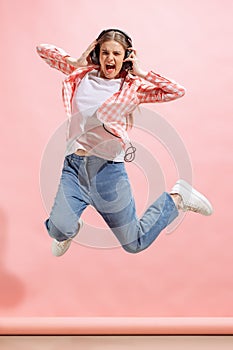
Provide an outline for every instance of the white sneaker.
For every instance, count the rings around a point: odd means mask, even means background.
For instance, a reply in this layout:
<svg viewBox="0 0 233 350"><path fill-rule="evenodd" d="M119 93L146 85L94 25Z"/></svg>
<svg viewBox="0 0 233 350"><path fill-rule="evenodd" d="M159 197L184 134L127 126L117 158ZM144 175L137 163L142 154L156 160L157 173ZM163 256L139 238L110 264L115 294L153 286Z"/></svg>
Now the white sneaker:
<svg viewBox="0 0 233 350"><path fill-rule="evenodd" d="M58 241L55 239L53 239L52 246L52 254L57 257L64 255L65 253L69 248L74 237L63 241ZM83 224L83 220L80 218L78 222L79 222L79 225L78 230L75 236L77 235L79 231L82 227L84 223Z"/></svg>
<svg viewBox="0 0 233 350"><path fill-rule="evenodd" d="M183 211L191 211L199 213L207 216L212 214L213 213L213 209L211 204L205 196L196 190L188 183L185 180L181 179L176 182L170 193L171 194L176 194L178 193L182 198L182 203L180 207Z"/></svg>

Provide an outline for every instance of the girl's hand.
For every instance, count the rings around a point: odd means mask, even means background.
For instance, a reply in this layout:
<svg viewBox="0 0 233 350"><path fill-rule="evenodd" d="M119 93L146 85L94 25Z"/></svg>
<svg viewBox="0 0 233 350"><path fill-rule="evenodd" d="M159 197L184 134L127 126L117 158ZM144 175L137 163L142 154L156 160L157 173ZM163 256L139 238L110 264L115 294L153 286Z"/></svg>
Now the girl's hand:
<svg viewBox="0 0 233 350"><path fill-rule="evenodd" d="M149 72L144 71L140 68L139 61L136 54L136 50L132 48L127 49L131 51L132 51L128 58L127 58L122 62L132 62L132 68L129 72L137 76L144 78L148 73Z"/></svg>
<svg viewBox="0 0 233 350"><path fill-rule="evenodd" d="M87 65L93 65L93 64L89 55L90 55L91 52L95 47L97 43L97 40L94 40L82 54L78 59L70 57L67 57L66 59L67 63L68 63L75 67L76 68L89 66ZM98 67L97 65L96 67Z"/></svg>

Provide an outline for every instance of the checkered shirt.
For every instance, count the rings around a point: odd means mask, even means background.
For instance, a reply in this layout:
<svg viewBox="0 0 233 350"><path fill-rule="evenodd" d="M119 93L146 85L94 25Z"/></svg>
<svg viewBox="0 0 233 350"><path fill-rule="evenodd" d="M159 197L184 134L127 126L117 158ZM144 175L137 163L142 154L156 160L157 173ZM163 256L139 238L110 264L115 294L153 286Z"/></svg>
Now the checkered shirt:
<svg viewBox="0 0 233 350"><path fill-rule="evenodd" d="M183 96L185 93L185 88L174 81L161 76L150 70L144 79L128 74L124 83L122 89L114 94L103 103L99 108L97 112L97 118L115 135L121 138L123 144L126 144L130 141L126 129L126 117L135 110L135 109L139 104L143 103L166 102L171 101ZM63 81L62 94L64 104L67 116L68 116L68 130L70 125L72 116L72 99L74 95L76 87L78 86L85 74L94 69L94 66L89 66L76 68L66 62L66 57L70 56L62 49L49 44L42 44L37 47L37 51L40 56L50 67L55 68L67 75L66 79Z"/></svg>

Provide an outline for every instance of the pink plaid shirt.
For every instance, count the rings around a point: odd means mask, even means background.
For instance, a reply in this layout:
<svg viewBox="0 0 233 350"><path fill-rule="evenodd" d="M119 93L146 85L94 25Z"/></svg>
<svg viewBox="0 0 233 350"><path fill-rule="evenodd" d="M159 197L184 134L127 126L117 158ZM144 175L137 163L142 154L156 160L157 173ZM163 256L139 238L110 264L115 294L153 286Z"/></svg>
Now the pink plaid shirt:
<svg viewBox="0 0 233 350"><path fill-rule="evenodd" d="M129 138L126 129L126 116L133 112L139 104L144 103L164 102L171 101L183 96L185 93L185 88L175 82L150 71L144 79L137 77L138 76L127 75L124 83L122 89L114 94L101 105L97 112L97 116L100 121L105 124L107 128L122 140L123 144L129 143ZM65 51L50 44L42 44L37 47L37 51L41 58L53 68L55 68L67 75L67 77L63 82L62 95L65 108L68 118L68 130L72 117L72 100L76 88L79 84L86 73L94 69L94 66L91 66L76 68L66 62L65 58L70 56Z"/></svg>

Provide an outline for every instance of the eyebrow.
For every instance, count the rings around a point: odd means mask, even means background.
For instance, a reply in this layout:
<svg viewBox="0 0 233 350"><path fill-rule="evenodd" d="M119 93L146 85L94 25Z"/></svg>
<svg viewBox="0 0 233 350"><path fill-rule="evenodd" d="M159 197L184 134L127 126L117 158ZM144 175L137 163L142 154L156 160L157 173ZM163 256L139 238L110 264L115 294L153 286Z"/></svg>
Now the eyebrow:
<svg viewBox="0 0 233 350"><path fill-rule="evenodd" d="M112 52L121 54L123 52L121 51L115 50ZM102 49L102 52L108 52L110 51L106 49Z"/></svg>

